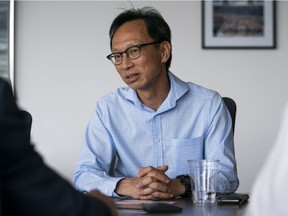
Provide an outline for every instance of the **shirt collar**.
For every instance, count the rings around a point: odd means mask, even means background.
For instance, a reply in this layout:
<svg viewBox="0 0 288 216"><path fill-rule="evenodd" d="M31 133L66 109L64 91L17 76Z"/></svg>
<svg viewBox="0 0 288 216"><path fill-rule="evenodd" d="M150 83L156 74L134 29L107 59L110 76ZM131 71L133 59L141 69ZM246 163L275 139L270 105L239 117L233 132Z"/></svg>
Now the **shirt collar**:
<svg viewBox="0 0 288 216"><path fill-rule="evenodd" d="M168 78L169 76L171 87L170 85L170 90L167 97L157 111L158 112L163 112L176 106L176 104L177 100L183 96L188 90L189 92L189 88L188 84L177 77L170 71L168 71ZM128 88L126 94L125 93L125 98L133 103L137 106L143 109L145 107L146 107L139 99L137 95L136 91L129 87Z"/></svg>

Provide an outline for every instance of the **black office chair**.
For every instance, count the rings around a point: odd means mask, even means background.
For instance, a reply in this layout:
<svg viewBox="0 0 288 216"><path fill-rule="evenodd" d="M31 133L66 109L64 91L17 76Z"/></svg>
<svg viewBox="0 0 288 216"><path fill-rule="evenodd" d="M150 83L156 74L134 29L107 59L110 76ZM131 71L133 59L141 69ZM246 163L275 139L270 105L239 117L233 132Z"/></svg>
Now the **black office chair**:
<svg viewBox="0 0 288 216"><path fill-rule="evenodd" d="M232 98L226 97L222 97L223 100L230 114L232 120L232 124L233 132L234 133L235 126L236 116L237 107L236 103Z"/></svg>
<svg viewBox="0 0 288 216"><path fill-rule="evenodd" d="M26 132L29 137L31 136L32 119L32 115L28 112L24 110L22 110L23 117L25 120Z"/></svg>

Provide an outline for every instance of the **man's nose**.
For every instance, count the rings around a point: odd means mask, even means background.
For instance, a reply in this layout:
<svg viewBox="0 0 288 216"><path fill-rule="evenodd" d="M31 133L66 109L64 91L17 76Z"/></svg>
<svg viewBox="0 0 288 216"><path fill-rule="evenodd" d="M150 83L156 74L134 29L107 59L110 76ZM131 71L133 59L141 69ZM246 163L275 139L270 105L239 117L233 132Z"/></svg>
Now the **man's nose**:
<svg viewBox="0 0 288 216"><path fill-rule="evenodd" d="M123 67L128 68L132 66L133 64L133 60L128 57L126 53L125 52L122 56L122 65Z"/></svg>

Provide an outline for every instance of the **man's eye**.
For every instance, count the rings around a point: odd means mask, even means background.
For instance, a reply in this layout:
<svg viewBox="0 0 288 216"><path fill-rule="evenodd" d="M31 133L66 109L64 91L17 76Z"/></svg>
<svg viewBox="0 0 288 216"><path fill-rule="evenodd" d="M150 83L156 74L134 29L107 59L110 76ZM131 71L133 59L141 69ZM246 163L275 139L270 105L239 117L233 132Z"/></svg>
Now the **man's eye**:
<svg viewBox="0 0 288 216"><path fill-rule="evenodd" d="M136 53L138 53L139 49L135 48L129 50L129 54L133 54L132 55Z"/></svg>
<svg viewBox="0 0 288 216"><path fill-rule="evenodd" d="M115 54L113 55L114 59L120 59L121 57L121 55L119 54Z"/></svg>

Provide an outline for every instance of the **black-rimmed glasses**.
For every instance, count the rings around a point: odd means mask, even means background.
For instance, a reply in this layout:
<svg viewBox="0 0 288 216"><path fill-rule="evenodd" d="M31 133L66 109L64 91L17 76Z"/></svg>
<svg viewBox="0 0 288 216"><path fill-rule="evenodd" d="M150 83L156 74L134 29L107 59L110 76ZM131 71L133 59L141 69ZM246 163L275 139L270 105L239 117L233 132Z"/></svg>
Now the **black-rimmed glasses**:
<svg viewBox="0 0 288 216"><path fill-rule="evenodd" d="M119 65L122 63L123 57L124 52L128 58L131 59L136 59L140 57L141 55L141 49L146 46L156 44L161 43L161 41L157 41L155 42L147 43L135 45L128 48L124 51L122 52L118 52L112 53L105 57L109 60L115 65Z"/></svg>

